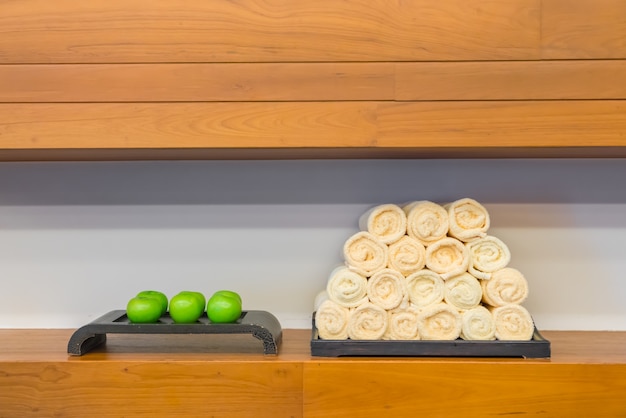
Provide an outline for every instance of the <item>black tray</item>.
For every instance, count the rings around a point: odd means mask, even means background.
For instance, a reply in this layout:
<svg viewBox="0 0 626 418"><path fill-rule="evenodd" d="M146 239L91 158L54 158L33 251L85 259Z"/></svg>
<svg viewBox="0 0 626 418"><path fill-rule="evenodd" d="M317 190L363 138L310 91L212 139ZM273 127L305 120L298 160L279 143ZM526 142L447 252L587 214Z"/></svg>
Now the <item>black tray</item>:
<svg viewBox="0 0 626 418"><path fill-rule="evenodd" d="M528 341L468 341L460 339L449 341L428 341L424 340L410 341L388 340L384 341L376 340L324 340L319 338L318 331L315 324L315 313L313 313L312 324L311 356L335 357L346 356L401 356L424 357L512 357L535 358L549 358L551 354L550 342L543 337L536 328L532 340Z"/></svg>
<svg viewBox="0 0 626 418"><path fill-rule="evenodd" d="M250 334L263 342L263 354L277 354L279 345L282 339L282 328L276 317L267 311L244 311L241 316L235 323L221 324L212 324L205 313L196 323L188 324L176 324L167 313L162 316L157 323L143 324L135 324L130 322L126 315L125 310L114 310L75 331L68 342L68 354L79 356L106 342L106 334Z"/></svg>

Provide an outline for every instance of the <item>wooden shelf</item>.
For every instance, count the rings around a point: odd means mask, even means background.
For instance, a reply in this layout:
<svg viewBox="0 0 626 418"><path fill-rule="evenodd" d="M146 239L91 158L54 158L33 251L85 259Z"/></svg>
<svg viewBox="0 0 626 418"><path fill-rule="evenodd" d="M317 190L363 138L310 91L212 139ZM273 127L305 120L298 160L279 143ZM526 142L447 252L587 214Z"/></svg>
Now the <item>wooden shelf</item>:
<svg viewBox="0 0 626 418"><path fill-rule="evenodd" d="M74 330L0 330L0 408L8 416L90 416L95 409L101 417L142 414L172 416L375 417L386 416L457 416L461 408L465 417L516 414L540 414L545 417L581 416L606 417L623 416L626 412L623 396L626 391L626 332L541 332L552 344L552 357L548 359L476 358L330 358L310 356L310 330L285 330L280 353L276 356L263 355L255 338L243 335L225 337L220 335L180 336L111 335L106 346L80 357L67 356L67 341Z"/></svg>
<svg viewBox="0 0 626 418"><path fill-rule="evenodd" d="M394 2L379 0L339 2L332 0L211 2L190 0L183 6L143 1L94 0L85 6L69 0L55 1L25 0L0 4L0 161L67 160L350 158L567 157L626 157L626 36L623 20L626 4L620 0L578 0L575 7L563 0L462 0Z"/></svg>

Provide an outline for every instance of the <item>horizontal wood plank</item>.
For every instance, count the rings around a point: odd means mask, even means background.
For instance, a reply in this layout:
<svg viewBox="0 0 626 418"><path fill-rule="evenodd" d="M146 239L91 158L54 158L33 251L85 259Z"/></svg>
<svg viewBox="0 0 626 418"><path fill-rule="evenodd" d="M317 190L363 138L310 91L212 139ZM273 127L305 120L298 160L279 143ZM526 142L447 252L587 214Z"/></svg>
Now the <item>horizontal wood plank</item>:
<svg viewBox="0 0 626 418"><path fill-rule="evenodd" d="M400 63L396 64L396 82L395 99L400 100L538 100L583 99L626 99L626 60L568 60L566 61L519 61L497 62L454 62Z"/></svg>
<svg viewBox="0 0 626 418"><path fill-rule="evenodd" d="M438 146L445 147L565 147L626 146L626 101L518 101L500 102L486 101L482 102L426 102L382 103L377 110L378 146L383 148L388 147Z"/></svg>
<svg viewBox="0 0 626 418"><path fill-rule="evenodd" d="M68 356L66 350L71 330L56 330L40 332L36 330L0 330L0 416L17 417L38 417L47 416L80 417L94 416L103 417L138 416L165 417L258 417L263 416L302 417L302 365L295 358L301 359L307 346L293 337L303 333L285 333L283 344L284 353L280 357L263 355L258 341L250 335L225 337L221 335L208 336L162 335L110 335L106 345L82 357Z"/></svg>
<svg viewBox="0 0 626 418"><path fill-rule="evenodd" d="M626 391L626 364L612 365L573 365L542 363L523 364L515 363L478 363L462 362L445 364L404 362L356 364L346 363L305 364L304 373L304 417L347 417L416 416L481 418L491 416L521 416L564 417L585 416L601 418L611 418L626 415L626 404L620 400Z"/></svg>
<svg viewBox="0 0 626 418"><path fill-rule="evenodd" d="M373 61L452 60L535 59L539 56L540 0L450 0L439 2L428 0L399 1L373 0L253 0L219 1L192 0L182 3L158 0L95 0L77 3L71 0L22 0L0 2L0 63L240 62Z"/></svg>
<svg viewBox="0 0 626 418"><path fill-rule="evenodd" d="M626 3L622 0L542 0L542 34L541 38L542 58L547 59L573 59L626 58ZM623 79L617 82L625 83Z"/></svg>
<svg viewBox="0 0 626 418"><path fill-rule="evenodd" d="M394 65L390 63L233 63L219 64L120 64L0 65L0 102L128 102L181 101L187 102L206 101L277 101L390 100L394 99Z"/></svg>
<svg viewBox="0 0 626 418"><path fill-rule="evenodd" d="M189 149L194 148L217 149L362 148L394 149L471 148L548 147L626 147L626 101L468 101L460 102L312 102L169 103L0 104L0 150L89 149Z"/></svg>
<svg viewBox="0 0 626 418"><path fill-rule="evenodd" d="M332 417L426 416L455 417L461 412L469 418L496 415L540 415L547 418L569 416L611 417L625 415L626 409L622 396L626 388L626 332L583 332L541 331L552 344L552 357L548 359L494 358L342 357L336 359L310 356L310 330L284 330L284 339L277 356L265 356L260 352L232 351L234 347L246 348L248 343L230 341L241 336L199 336L191 342L182 336L110 335L107 344L81 357L67 356L66 347L72 330L0 329L0 411L7 416L31 417L50 416L92 416L95 409L102 418L125 415L175 416Z"/></svg>
<svg viewBox="0 0 626 418"><path fill-rule="evenodd" d="M450 100L626 99L626 74L626 60L579 60L573 61L448 62L378 63L293 63L161 64L0 65L0 102L141 102L270 101Z"/></svg>

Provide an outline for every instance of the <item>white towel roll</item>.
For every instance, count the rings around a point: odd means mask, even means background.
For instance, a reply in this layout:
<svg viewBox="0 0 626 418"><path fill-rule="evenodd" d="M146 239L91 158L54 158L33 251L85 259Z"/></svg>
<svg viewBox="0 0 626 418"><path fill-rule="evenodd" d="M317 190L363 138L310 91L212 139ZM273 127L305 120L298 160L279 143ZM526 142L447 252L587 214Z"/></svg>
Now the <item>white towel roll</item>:
<svg viewBox="0 0 626 418"><path fill-rule="evenodd" d="M495 340L495 322L491 313L485 306L478 306L462 313L462 328L460 336L465 340Z"/></svg>
<svg viewBox="0 0 626 418"><path fill-rule="evenodd" d="M534 324L531 315L523 306L515 304L510 304L499 307L489 308L493 316L496 328L495 335L498 340L520 340L524 341L532 339L534 332Z"/></svg>
<svg viewBox="0 0 626 418"><path fill-rule="evenodd" d="M476 307L480 304L482 297L482 289L478 279L468 273L463 273L445 281L445 293L444 300L450 305L461 311L471 309Z"/></svg>
<svg viewBox="0 0 626 418"><path fill-rule="evenodd" d="M449 229L448 211L440 205L429 201L424 200L422 201L415 201L403 206L403 209L407 216L407 234L420 242L426 246L446 236Z"/></svg>
<svg viewBox="0 0 626 418"><path fill-rule="evenodd" d="M476 277L485 280L489 280L493 272L505 268L510 261L511 257L510 251L506 244L496 237L490 235L476 239L467 243L466 245L468 249L470 260L468 271Z"/></svg>
<svg viewBox="0 0 626 418"><path fill-rule="evenodd" d="M315 315L315 324L320 338L328 340L343 340L348 338L348 325L351 314L349 309L341 306L329 299L326 299L318 308Z"/></svg>
<svg viewBox="0 0 626 418"><path fill-rule="evenodd" d="M358 340L381 340L386 331L388 326L388 318L387 311L373 303L367 302L354 309L351 313L349 318L347 331L349 339Z"/></svg>
<svg viewBox="0 0 626 418"><path fill-rule="evenodd" d="M333 270L327 282L326 290L330 299L341 306L348 308L355 307L367 301L367 278L361 274L344 266L340 266Z"/></svg>
<svg viewBox="0 0 626 418"><path fill-rule="evenodd" d="M425 247L417 240L406 235L399 240L389 245L389 260L388 267L397 270L405 276L407 276L422 269L425 264Z"/></svg>
<svg viewBox="0 0 626 418"><path fill-rule="evenodd" d="M468 198L463 198L450 203L444 206L447 209L449 218L449 229L448 234L453 237L465 242L469 241L473 239L485 236L490 226L490 217L488 212L485 207L475 200Z"/></svg>
<svg viewBox="0 0 626 418"><path fill-rule="evenodd" d="M467 271L469 264L469 253L467 247L460 241L451 237L446 237L435 242L426 247L426 267L431 270L441 275L444 280Z"/></svg>
<svg viewBox="0 0 626 418"><path fill-rule="evenodd" d="M371 276L367 282L367 295L370 301L375 304L386 310L397 308L404 301L408 301L408 296L406 288L406 280L402 274L397 271L390 269L384 269Z"/></svg>
<svg viewBox="0 0 626 418"><path fill-rule="evenodd" d="M510 267L507 267L492 273L490 280L482 280L481 284L483 291L483 295L482 299L484 303L496 307L512 304L521 304L527 299L529 292L528 284L526 279L522 273L518 270Z"/></svg>
<svg viewBox="0 0 626 418"><path fill-rule="evenodd" d="M374 235L377 239L386 244L392 243L396 241L406 234L407 219L404 211L398 206L394 204L384 204L372 208L362 215L359 220L359 226L362 231L366 231Z"/></svg>
<svg viewBox="0 0 626 418"><path fill-rule="evenodd" d="M382 338L384 340L420 340L417 324L418 308L411 304L392 310L388 311L388 324L387 329Z"/></svg>
<svg viewBox="0 0 626 418"><path fill-rule="evenodd" d="M388 264L388 246L380 241L373 235L368 232L362 231L351 236L345 243L343 249L344 258L348 266L360 271L369 276L375 272L385 268Z"/></svg>
<svg viewBox="0 0 626 418"><path fill-rule="evenodd" d="M418 332L422 340L456 340L460 335L462 324L461 316L456 309L445 303L430 305L421 309L418 315Z"/></svg>
<svg viewBox="0 0 626 418"><path fill-rule="evenodd" d="M444 282L440 275L428 269L423 269L406 277L407 291L411 303L420 308L430 305L442 302L445 294L445 287Z"/></svg>

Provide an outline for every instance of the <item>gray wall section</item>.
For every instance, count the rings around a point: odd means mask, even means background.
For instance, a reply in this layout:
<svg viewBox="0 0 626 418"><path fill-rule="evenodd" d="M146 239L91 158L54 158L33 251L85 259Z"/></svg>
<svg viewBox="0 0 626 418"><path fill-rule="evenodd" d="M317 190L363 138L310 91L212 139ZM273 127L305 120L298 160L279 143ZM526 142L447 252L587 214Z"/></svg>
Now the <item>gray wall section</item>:
<svg viewBox="0 0 626 418"><path fill-rule="evenodd" d="M513 266L523 271L530 282L530 297L526 304L542 329L626 329L626 256L626 159L596 159L364 160L104 162L0 163L0 327L77 327L109 310L124 308L128 298L141 289L156 288L172 294L185 288L207 292L229 287L242 293L246 309L263 309L275 312L285 327L308 328L314 297L324 286L330 270L341 261L342 242L357 230L358 217L372 205L426 199L442 203L462 197L473 197L486 205L492 216L491 232L510 246Z"/></svg>

